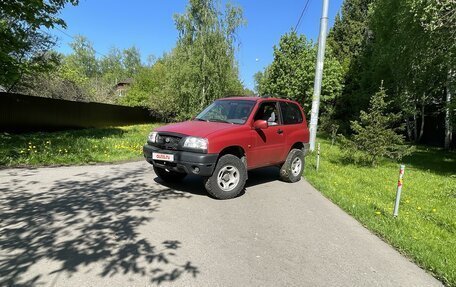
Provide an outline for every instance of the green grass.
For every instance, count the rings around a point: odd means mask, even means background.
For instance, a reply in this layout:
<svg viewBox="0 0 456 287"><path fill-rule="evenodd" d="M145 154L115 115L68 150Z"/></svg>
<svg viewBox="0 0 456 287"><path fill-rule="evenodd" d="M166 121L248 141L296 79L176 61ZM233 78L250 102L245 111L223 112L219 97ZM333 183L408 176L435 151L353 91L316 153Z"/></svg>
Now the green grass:
<svg viewBox="0 0 456 287"><path fill-rule="evenodd" d="M307 180L327 197L357 219L361 223L418 264L432 273L439 279L449 286L456 286L456 153L443 151L435 148L418 147L414 153L402 161L406 166L399 215L396 219L392 215L399 170L399 164L385 159L375 168L351 164L345 160L339 146L331 146L330 142L320 138L321 147L320 168L318 174L315 170L316 154L309 155L305 174Z"/></svg>
<svg viewBox="0 0 456 287"><path fill-rule="evenodd" d="M144 125L139 125L119 127L86 129L57 132L44 132L21 134L12 134L4 133L0 134L0 166L7 166L11 167L24 166L72 165L97 163L102 162L112 162L137 159L142 157L142 147L150 130L161 124L146 124Z"/></svg>

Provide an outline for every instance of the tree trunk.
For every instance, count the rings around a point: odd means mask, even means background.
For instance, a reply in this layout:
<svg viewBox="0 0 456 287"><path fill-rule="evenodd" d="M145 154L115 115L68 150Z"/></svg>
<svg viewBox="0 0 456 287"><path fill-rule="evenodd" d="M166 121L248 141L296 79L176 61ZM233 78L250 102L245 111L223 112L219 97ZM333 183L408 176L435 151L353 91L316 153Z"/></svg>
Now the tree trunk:
<svg viewBox="0 0 456 287"><path fill-rule="evenodd" d="M421 123L419 136L417 140L418 143L421 142L422 137L424 132L425 112L425 101L426 95L424 92L423 95L421 105Z"/></svg>
<svg viewBox="0 0 456 287"><path fill-rule="evenodd" d="M445 116L445 137L444 148L449 150L452 139L452 135L451 118L450 112L451 113L450 109L451 97L451 86L452 74L452 70L450 69L447 76L446 91L446 95Z"/></svg>
<svg viewBox="0 0 456 287"><path fill-rule="evenodd" d="M412 136L411 124L409 118L407 118L405 119L406 125L406 130L408 139L411 143L413 141Z"/></svg>
<svg viewBox="0 0 456 287"><path fill-rule="evenodd" d="M413 133L415 142L417 142L418 138L417 133L417 118L416 107L413 115L414 124L413 122Z"/></svg>
<svg viewBox="0 0 456 287"><path fill-rule="evenodd" d="M203 41L203 56L201 69L202 71L203 78L202 97L200 104L200 108L202 111L206 105L206 90L207 80L205 72L205 68L206 54L204 48L205 50L205 44Z"/></svg>

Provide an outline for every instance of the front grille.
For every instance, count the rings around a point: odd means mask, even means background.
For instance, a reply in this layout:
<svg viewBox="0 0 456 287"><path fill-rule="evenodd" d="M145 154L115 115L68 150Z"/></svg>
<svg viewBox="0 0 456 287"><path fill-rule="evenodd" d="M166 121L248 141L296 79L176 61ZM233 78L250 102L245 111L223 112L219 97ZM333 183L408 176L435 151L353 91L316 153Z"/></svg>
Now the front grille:
<svg viewBox="0 0 456 287"><path fill-rule="evenodd" d="M179 146L179 143L182 138L177 136L163 135L159 134L157 137L156 141L156 145L161 148L163 149L172 150L178 150Z"/></svg>

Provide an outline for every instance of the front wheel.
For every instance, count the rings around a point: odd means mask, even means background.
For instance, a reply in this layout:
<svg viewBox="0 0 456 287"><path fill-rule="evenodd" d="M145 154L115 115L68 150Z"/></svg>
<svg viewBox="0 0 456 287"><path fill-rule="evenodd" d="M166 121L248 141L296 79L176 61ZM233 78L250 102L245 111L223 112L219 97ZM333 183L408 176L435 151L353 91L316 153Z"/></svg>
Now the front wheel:
<svg viewBox="0 0 456 287"><path fill-rule="evenodd" d="M182 180L186 175L185 173L181 173L169 170L166 170L166 169L153 166L154 171L159 178L164 181L169 183L178 182Z"/></svg>
<svg viewBox="0 0 456 287"><path fill-rule="evenodd" d="M209 194L218 199L228 199L233 198L239 195L243 189L247 178L247 170L245 164L236 156L229 154L223 156L219 159L212 176L205 178L205 188Z"/></svg>
<svg viewBox="0 0 456 287"><path fill-rule="evenodd" d="M292 149L289 153L285 162L282 166L280 170L280 177L283 181L290 182L296 182L300 180L303 171L305 162L303 151L299 149Z"/></svg>

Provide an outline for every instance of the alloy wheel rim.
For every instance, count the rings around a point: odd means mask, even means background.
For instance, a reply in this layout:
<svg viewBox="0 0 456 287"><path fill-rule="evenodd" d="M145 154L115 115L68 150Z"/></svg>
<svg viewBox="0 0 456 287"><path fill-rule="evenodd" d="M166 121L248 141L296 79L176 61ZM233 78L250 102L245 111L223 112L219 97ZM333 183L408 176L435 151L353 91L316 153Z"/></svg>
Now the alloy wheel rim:
<svg viewBox="0 0 456 287"><path fill-rule="evenodd" d="M298 157L292 161L291 167L291 171L293 175L294 176L298 176L300 174L302 166L302 160Z"/></svg>
<svg viewBox="0 0 456 287"><path fill-rule="evenodd" d="M224 191L230 191L237 187L238 184L240 179L240 175L239 170L235 167L231 165L226 165L218 172L217 179L218 186Z"/></svg>

